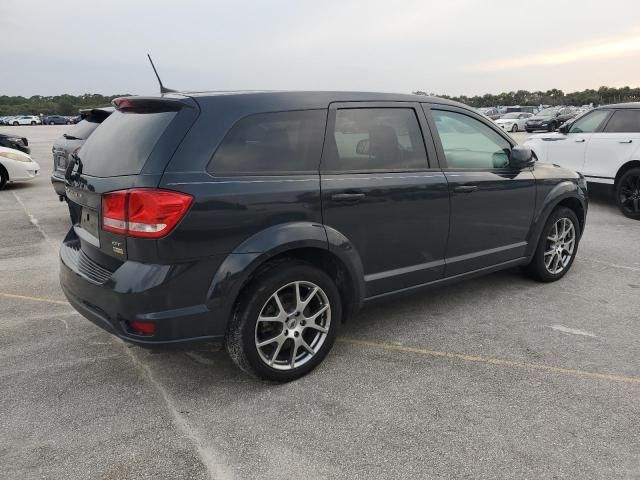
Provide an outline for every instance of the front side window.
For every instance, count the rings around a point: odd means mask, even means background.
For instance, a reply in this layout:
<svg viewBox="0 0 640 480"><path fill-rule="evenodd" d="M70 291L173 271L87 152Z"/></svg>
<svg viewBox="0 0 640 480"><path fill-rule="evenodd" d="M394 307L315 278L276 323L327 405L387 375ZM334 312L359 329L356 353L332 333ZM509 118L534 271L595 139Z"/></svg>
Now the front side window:
<svg viewBox="0 0 640 480"><path fill-rule="evenodd" d="M605 128L605 132L612 133L640 133L640 110L616 110Z"/></svg>
<svg viewBox="0 0 640 480"><path fill-rule="evenodd" d="M393 171L427 169L427 159L424 142L415 111L411 108L350 108L337 110L334 129L327 137L326 153L322 168L327 171Z"/></svg>
<svg viewBox="0 0 640 480"><path fill-rule="evenodd" d="M444 152L448 167L455 168L490 169L508 167L511 144L485 124L469 116L459 113L440 110L431 110Z"/></svg>
<svg viewBox="0 0 640 480"><path fill-rule="evenodd" d="M606 117L608 116L609 112L605 110L596 110L598 111L593 111L580 118L574 122L569 131L569 133L590 133L595 132Z"/></svg>
<svg viewBox="0 0 640 480"><path fill-rule="evenodd" d="M318 171L322 147L326 118L326 110L305 110L257 114L246 117L237 122L226 135L208 167L209 172L215 175L277 175Z"/></svg>

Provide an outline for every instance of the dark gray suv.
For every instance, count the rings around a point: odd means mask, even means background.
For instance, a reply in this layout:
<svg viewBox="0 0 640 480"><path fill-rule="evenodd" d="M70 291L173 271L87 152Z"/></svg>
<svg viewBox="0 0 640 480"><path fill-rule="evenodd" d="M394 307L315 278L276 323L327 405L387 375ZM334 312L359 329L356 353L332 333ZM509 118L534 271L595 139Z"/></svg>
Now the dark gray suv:
<svg viewBox="0 0 640 480"><path fill-rule="evenodd" d="M387 296L431 287L519 265L540 281L555 281L571 268L584 227L587 205L585 178L559 167L534 163L529 149L518 146L492 122L464 105L425 96L340 92L243 92L223 93L172 94L162 97L128 97L114 101L116 110L71 158L66 170L66 193L73 226L61 247L61 286L72 305L92 322L127 341L143 346L186 345L205 340L223 340L232 359L245 371L265 379L287 381L300 377L318 365L330 350L340 324L365 304Z"/></svg>

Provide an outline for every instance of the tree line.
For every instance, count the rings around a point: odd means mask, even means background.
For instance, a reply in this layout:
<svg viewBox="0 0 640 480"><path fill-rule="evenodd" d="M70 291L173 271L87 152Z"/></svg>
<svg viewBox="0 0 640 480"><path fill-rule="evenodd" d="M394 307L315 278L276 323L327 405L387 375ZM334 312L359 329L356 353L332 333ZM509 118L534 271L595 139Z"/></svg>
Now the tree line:
<svg viewBox="0 0 640 480"><path fill-rule="evenodd" d="M0 96L0 116L33 115L46 114L73 115L77 115L79 110L98 107L109 106L114 98L125 96L128 94L106 96L98 94L86 94L77 96L65 94L56 96L43 96L37 95L29 97L17 96Z"/></svg>
<svg viewBox="0 0 640 480"><path fill-rule="evenodd" d="M603 86L596 90L590 89L570 93L566 93L558 89L531 92L524 90L474 96L449 96L430 93L428 94L461 102L473 107L488 107L500 105L580 105L593 104L594 106L615 103L640 101L640 88L621 87L617 88ZM56 96L43 96L37 95L29 97L0 95L0 116L8 116L26 114L36 115L43 114L77 115L79 110L111 105L111 100L128 94L106 96L99 94L86 94L77 96L65 94ZM415 94L427 95L426 91L414 91Z"/></svg>
<svg viewBox="0 0 640 480"><path fill-rule="evenodd" d="M544 105L571 105L578 106L591 104L595 106L615 103L632 102L640 101L640 88L631 88L627 86L619 88L603 86L596 90L592 89L568 93L558 89L552 89L544 92L540 91L531 92L524 90L505 92L496 95L492 94L487 94L475 96L453 96L430 94L460 102L476 108L483 107L491 107L501 105L529 105L533 106ZM417 91L413 94L428 95L423 91Z"/></svg>

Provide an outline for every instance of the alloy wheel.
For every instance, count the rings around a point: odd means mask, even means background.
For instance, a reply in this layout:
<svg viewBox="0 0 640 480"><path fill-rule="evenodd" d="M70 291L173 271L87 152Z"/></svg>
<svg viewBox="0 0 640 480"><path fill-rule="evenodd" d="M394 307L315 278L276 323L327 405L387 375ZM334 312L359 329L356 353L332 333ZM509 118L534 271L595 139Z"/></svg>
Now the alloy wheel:
<svg viewBox="0 0 640 480"><path fill-rule="evenodd" d="M630 214L635 215L640 214L640 175L629 175L624 178L622 183L619 188L619 204L621 208Z"/></svg>
<svg viewBox="0 0 640 480"><path fill-rule="evenodd" d="M576 231L573 222L568 218L562 217L555 222L548 235L544 255L544 260L545 266L548 272L554 275L561 273L570 263L574 253L576 241Z"/></svg>
<svg viewBox="0 0 640 480"><path fill-rule="evenodd" d="M307 363L320 349L326 340L331 321L331 306L326 294L319 286L307 281L296 281L282 287L272 294L260 310L255 329L255 346L262 361L270 367L279 370L291 370Z"/></svg>

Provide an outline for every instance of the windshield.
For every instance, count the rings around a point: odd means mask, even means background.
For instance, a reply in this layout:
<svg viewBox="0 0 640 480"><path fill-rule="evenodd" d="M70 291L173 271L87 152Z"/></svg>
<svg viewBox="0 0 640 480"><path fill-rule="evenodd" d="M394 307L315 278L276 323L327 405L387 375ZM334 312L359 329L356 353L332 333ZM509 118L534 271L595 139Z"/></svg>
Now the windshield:
<svg viewBox="0 0 640 480"><path fill-rule="evenodd" d="M557 111L557 109L553 109L549 108L550 109L545 109L537 113L537 116L546 117L550 117L555 115Z"/></svg>
<svg viewBox="0 0 640 480"><path fill-rule="evenodd" d="M97 127L98 127L99 123L93 122L87 120L83 120L78 123L65 132L65 136L74 138L82 140L86 140Z"/></svg>
<svg viewBox="0 0 640 480"><path fill-rule="evenodd" d="M502 116L501 119L518 119L521 113L519 112L514 112L512 113L508 113Z"/></svg>

